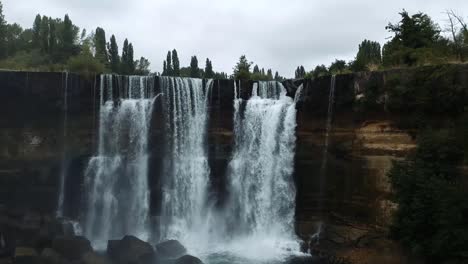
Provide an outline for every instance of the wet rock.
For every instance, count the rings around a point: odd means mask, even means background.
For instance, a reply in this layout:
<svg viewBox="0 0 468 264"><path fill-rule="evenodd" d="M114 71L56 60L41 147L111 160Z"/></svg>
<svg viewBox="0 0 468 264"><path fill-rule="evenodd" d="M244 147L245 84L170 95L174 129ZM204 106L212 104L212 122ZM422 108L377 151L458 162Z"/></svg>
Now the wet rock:
<svg viewBox="0 0 468 264"><path fill-rule="evenodd" d="M109 258L105 256L97 254L98 253L93 252L89 252L85 254L84 255L81 260L80 264L111 264L111 262Z"/></svg>
<svg viewBox="0 0 468 264"><path fill-rule="evenodd" d="M82 258L86 253L94 251L91 246L90 241L83 237L79 236L73 236L69 237L58 237L53 240L52 244L52 248L58 253L65 258L71 260L78 260Z"/></svg>
<svg viewBox="0 0 468 264"><path fill-rule="evenodd" d="M34 248L20 247L19 247L15 249L15 252L14 263L23 264L34 264L42 262L37 252Z"/></svg>
<svg viewBox="0 0 468 264"><path fill-rule="evenodd" d="M183 256L187 251L186 249L179 241L175 240L169 240L164 242L163 242L156 245L156 251L158 256L164 258L172 258L174 259Z"/></svg>
<svg viewBox="0 0 468 264"><path fill-rule="evenodd" d="M203 262L199 259L193 256L189 255L185 255L177 259L174 263L175 264L203 264Z"/></svg>
<svg viewBox="0 0 468 264"><path fill-rule="evenodd" d="M121 240L112 240L108 241L107 252L108 256L115 262L119 264L127 264L140 263L143 257L149 258L154 254L154 250L152 246L148 243L141 240L133 236L126 236Z"/></svg>
<svg viewBox="0 0 468 264"><path fill-rule="evenodd" d="M60 255L54 250L51 248L46 248L42 251L41 255L42 259L47 263L55 264L60 263L61 259Z"/></svg>

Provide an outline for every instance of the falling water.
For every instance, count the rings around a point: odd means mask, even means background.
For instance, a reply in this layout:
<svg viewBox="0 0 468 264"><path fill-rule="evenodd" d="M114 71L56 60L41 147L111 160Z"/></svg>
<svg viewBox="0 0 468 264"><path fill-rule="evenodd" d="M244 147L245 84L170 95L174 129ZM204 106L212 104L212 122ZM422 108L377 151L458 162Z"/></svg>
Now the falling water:
<svg viewBox="0 0 468 264"><path fill-rule="evenodd" d="M319 213L323 214L325 195L326 174L327 170L328 159L329 139L332 128L333 112L334 108L336 76L334 74L331 78L330 88L328 102L328 107L326 123L326 129L324 145L323 149L321 166L320 171L320 188L318 209ZM309 244L312 243L320 243L321 231L322 233L324 223L322 221L318 223L318 229L316 233L311 236Z"/></svg>
<svg viewBox="0 0 468 264"><path fill-rule="evenodd" d="M286 90L280 82L261 82L253 87L252 97L246 103L245 109L241 114L242 99L236 97L234 101L234 119L235 145L232 159L229 165L229 189L231 197L227 216L230 227L230 236L233 241L239 241L234 246L238 252L249 257L260 258L265 257L269 258L273 256L298 249L293 227L295 206L295 188L292 177L294 160L296 117L295 103L292 98L286 96Z"/></svg>
<svg viewBox="0 0 468 264"><path fill-rule="evenodd" d="M67 138L67 132L68 110L68 81L69 73L65 72L64 80L62 76L64 90L63 121L63 140L62 159L60 175L60 184L58 204L57 211L56 213L57 217L63 217L64 213L65 186L67 175L67 150L66 146Z"/></svg>
<svg viewBox="0 0 468 264"><path fill-rule="evenodd" d="M97 155L91 158L85 173L85 185L87 197L87 211L85 217L84 230L85 234L97 248L105 247L108 239L119 239L124 235L135 235L144 240L148 238L149 191L148 184L148 135L154 101L158 96L153 98L154 78L134 76L126 77L116 77L119 85L114 88L112 75L102 75L100 86L100 111L98 149ZM116 94L119 94L119 98L114 98Z"/></svg>
<svg viewBox="0 0 468 264"><path fill-rule="evenodd" d="M301 99L302 98L303 90L304 85L302 84L301 84L296 91L295 95L294 102L295 103L297 104Z"/></svg>
<svg viewBox="0 0 468 264"><path fill-rule="evenodd" d="M206 206L207 191L210 171L206 146L209 94L213 84L212 80L208 80L205 86L201 79L181 78L161 77L160 84L164 98L164 105L166 116L167 142L166 157L164 165L165 176L163 186L161 222L160 229L161 233L160 240L169 239L177 239L189 246L203 239L204 227L207 227Z"/></svg>

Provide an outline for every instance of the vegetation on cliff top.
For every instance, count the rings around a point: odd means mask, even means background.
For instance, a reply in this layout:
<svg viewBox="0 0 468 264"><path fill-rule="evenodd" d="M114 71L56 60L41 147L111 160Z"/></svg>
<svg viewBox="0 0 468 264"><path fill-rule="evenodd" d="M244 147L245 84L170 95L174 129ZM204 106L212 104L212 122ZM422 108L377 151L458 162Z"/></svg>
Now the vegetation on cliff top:
<svg viewBox="0 0 468 264"><path fill-rule="evenodd" d="M458 15L453 11L447 11L449 33L449 37L443 36L441 27L432 20L428 15L421 12L411 15L407 11L403 10L400 14L401 20L395 24L390 23L386 26L386 30L393 34L392 38L382 47L378 42L365 40L359 45L357 54L354 60L347 63L341 60L337 60L328 67L324 65L319 65L309 72L306 72L303 66L299 66L296 70L295 78L316 78L320 76L361 71L385 70L386 69L417 66L452 63L463 63L468 55L468 28L462 17Z"/></svg>

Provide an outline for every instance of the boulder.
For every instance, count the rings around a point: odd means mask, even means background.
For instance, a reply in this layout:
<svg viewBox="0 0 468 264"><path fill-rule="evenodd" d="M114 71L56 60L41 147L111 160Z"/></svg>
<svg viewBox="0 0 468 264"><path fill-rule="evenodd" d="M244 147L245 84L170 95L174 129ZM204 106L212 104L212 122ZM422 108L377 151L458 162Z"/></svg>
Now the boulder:
<svg viewBox="0 0 468 264"><path fill-rule="evenodd" d="M85 254L84 255L81 260L80 264L111 264L111 261L106 256L100 255L94 252L89 252Z"/></svg>
<svg viewBox="0 0 468 264"><path fill-rule="evenodd" d="M203 264L203 262L199 259L193 256L189 255L185 255L177 259L174 263L175 264Z"/></svg>
<svg viewBox="0 0 468 264"><path fill-rule="evenodd" d="M17 247L15 250L14 263L23 264L34 264L42 262L37 252L34 248L22 247Z"/></svg>
<svg viewBox="0 0 468 264"><path fill-rule="evenodd" d="M179 241L175 240L170 240L163 242L156 245L156 251L158 256L164 258L171 258L173 259L178 258L184 255L187 251L186 249Z"/></svg>
<svg viewBox="0 0 468 264"><path fill-rule="evenodd" d="M119 264L140 263L142 258L148 259L154 254L154 250L152 246L148 243L141 240L133 236L126 236L121 240L112 240L108 241L107 252L108 256L115 262Z"/></svg>
<svg viewBox="0 0 468 264"><path fill-rule="evenodd" d="M46 263L57 264L55 263L60 263L61 259L60 255L54 250L51 248L45 248L42 252L41 254L42 260L43 258Z"/></svg>
<svg viewBox="0 0 468 264"><path fill-rule="evenodd" d="M52 244L52 248L59 254L65 258L69 260L78 260L82 258L86 253L93 251L90 241L85 238L81 236L71 236L69 237L58 237L53 240Z"/></svg>

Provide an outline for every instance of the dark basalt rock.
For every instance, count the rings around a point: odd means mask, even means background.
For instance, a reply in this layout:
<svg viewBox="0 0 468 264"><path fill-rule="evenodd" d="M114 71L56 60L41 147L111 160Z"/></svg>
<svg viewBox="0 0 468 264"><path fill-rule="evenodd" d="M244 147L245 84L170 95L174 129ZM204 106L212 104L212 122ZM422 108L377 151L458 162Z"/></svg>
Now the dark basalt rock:
<svg viewBox="0 0 468 264"><path fill-rule="evenodd" d="M164 258L170 258L174 259L183 256L187 251L186 249L179 241L175 240L169 240L164 242L163 242L156 245L156 251L158 256Z"/></svg>
<svg viewBox="0 0 468 264"><path fill-rule="evenodd" d="M185 255L177 259L174 263L175 264L203 264L203 262L199 259L193 256L189 255Z"/></svg>
<svg viewBox="0 0 468 264"><path fill-rule="evenodd" d="M110 258L116 263L121 264L129 264L140 263L146 259L151 259L151 256L154 255L154 250L152 246L148 243L141 240L133 236L126 236L121 240L112 240L108 241L107 249L107 253Z"/></svg>
<svg viewBox="0 0 468 264"><path fill-rule="evenodd" d="M63 257L70 260L78 260L82 258L86 253L93 251L90 241L85 238L81 236L72 236L70 237L58 237L53 240L52 244L52 248L59 254Z"/></svg>

